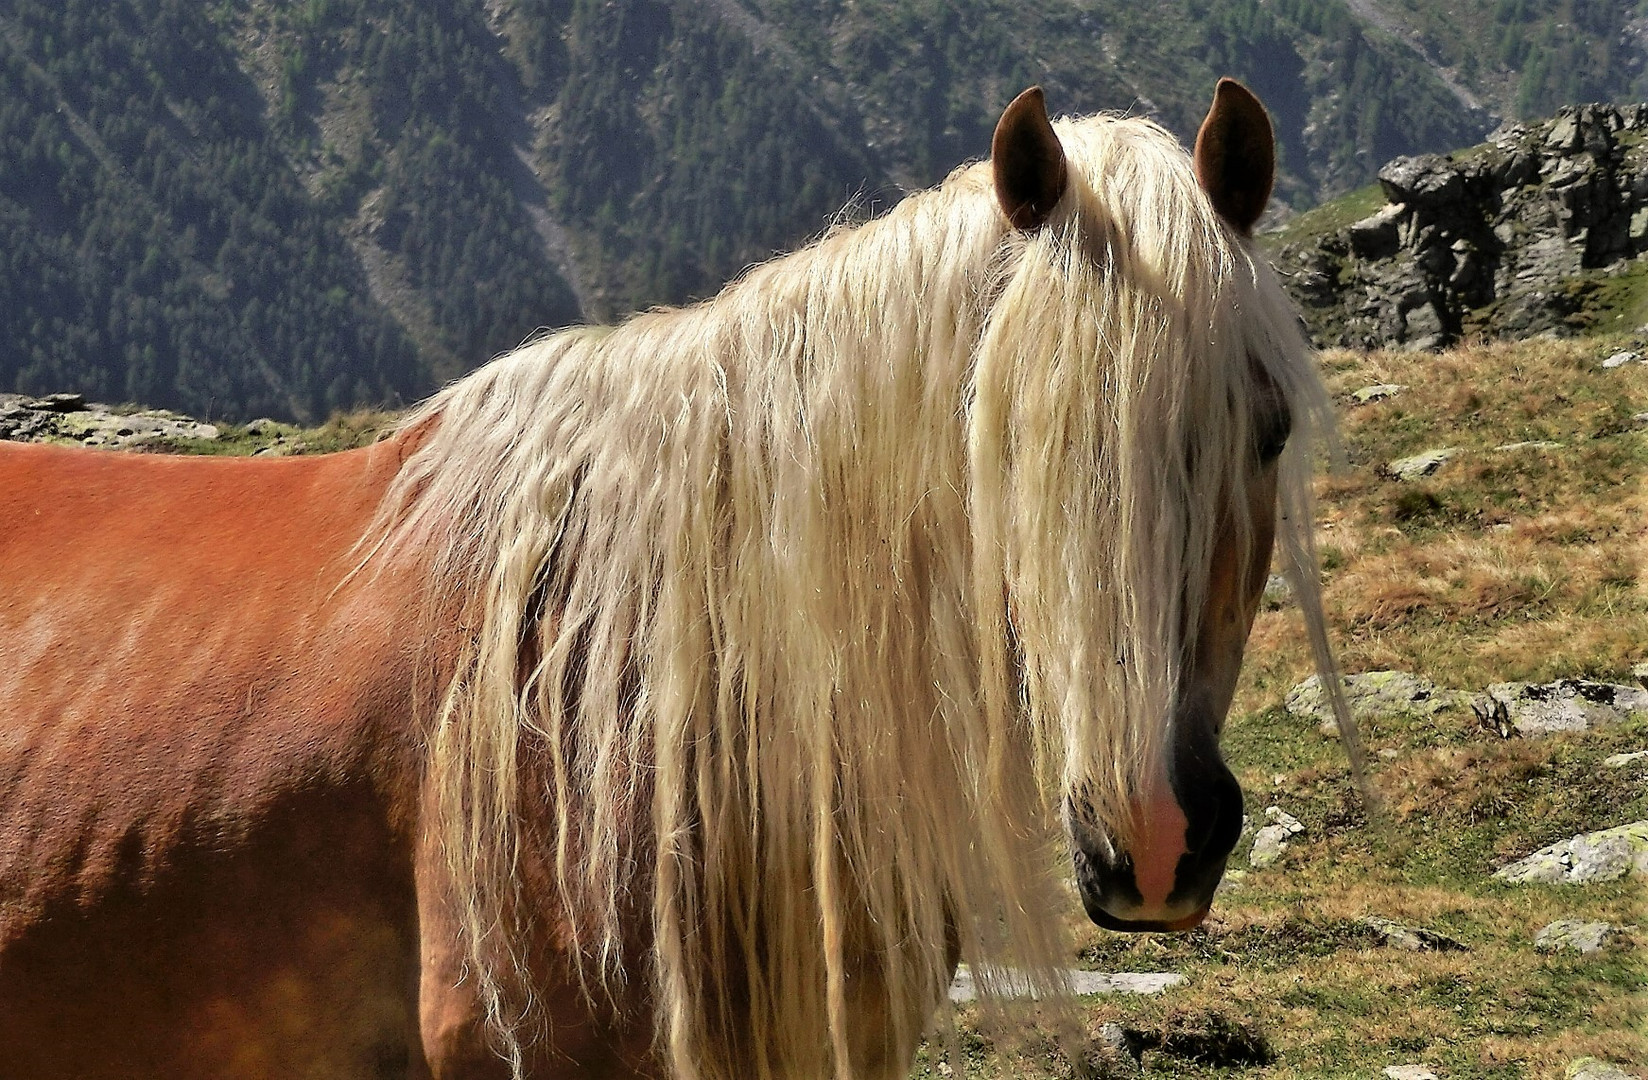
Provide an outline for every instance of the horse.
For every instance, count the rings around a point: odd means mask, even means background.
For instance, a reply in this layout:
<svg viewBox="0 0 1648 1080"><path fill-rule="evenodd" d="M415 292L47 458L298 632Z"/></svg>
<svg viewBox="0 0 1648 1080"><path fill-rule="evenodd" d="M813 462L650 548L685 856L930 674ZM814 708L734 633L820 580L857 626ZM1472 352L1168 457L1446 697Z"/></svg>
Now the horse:
<svg viewBox="0 0 1648 1080"><path fill-rule="evenodd" d="M1324 423L1327 402L1291 307L1251 240L1272 188L1275 146L1264 106L1237 82L1222 80L1191 155L1153 122L1109 115L1052 122L1036 87L1005 108L986 162L748 272L707 302L545 335L445 388L374 446L327 456L228 460L5 444L0 449L0 1069L4 1077L890 1077L904 1075L960 961L989 993L1013 982L1060 993L1069 871L1091 920L1120 931L1188 929L1204 919L1242 822L1242 795L1217 746L1277 535L1318 636L1304 429Z"/></svg>

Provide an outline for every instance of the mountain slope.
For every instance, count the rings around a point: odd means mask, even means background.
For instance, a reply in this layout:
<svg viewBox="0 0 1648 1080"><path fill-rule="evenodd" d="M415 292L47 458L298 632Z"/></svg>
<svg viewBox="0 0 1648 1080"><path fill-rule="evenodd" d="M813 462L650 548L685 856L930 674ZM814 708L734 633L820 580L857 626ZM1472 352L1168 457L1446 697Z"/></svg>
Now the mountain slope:
<svg viewBox="0 0 1648 1080"><path fill-rule="evenodd" d="M1299 207L1361 184L1390 156L1475 143L1507 110L1550 107L1571 94L1618 98L1644 94L1639 39L1648 29L1643 3L1439 0L1060 0L1028 7L999 0L625 0L301 0L11 0L0 11L0 388L35 393L67 388L210 413L315 419L349 404L402 402L546 327L709 294L731 275L826 228L847 204L870 214L985 151L997 112L1014 92L1040 81L1058 111L1133 110L1191 137L1218 74L1243 77L1271 104L1280 134L1282 201Z"/></svg>

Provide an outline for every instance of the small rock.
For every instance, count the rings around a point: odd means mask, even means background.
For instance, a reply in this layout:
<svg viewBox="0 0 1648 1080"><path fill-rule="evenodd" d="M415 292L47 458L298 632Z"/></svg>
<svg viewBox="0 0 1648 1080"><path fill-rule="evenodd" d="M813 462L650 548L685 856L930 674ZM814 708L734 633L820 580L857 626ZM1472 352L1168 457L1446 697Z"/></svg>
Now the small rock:
<svg viewBox="0 0 1648 1080"><path fill-rule="evenodd" d="M1427 1067L1420 1065L1409 1065L1388 1066L1383 1071L1383 1075L1391 1080L1438 1080L1437 1074Z"/></svg>
<svg viewBox="0 0 1648 1080"><path fill-rule="evenodd" d="M1603 369L1615 369L1641 360L1641 355L1635 351L1623 350L1614 353L1602 361Z"/></svg>
<svg viewBox="0 0 1648 1080"><path fill-rule="evenodd" d="M1072 990L1076 995L1118 994L1155 995L1185 983L1187 977L1178 973L1106 973L1078 970L1069 972Z"/></svg>
<svg viewBox="0 0 1648 1080"><path fill-rule="evenodd" d="M1113 1080L1143 1076L1140 1061L1143 1048L1136 1045L1136 1041L1122 1025L1112 1022L1108 1022L1102 1025L1096 1039L1084 1057L1087 1071L1083 1073L1078 1070L1077 1075L1085 1075L1098 1080Z"/></svg>
<svg viewBox="0 0 1648 1080"><path fill-rule="evenodd" d="M1633 414L1632 421L1634 427L1648 427L1648 412Z"/></svg>
<svg viewBox="0 0 1648 1080"><path fill-rule="evenodd" d="M1268 577L1262 597L1263 606L1268 610L1277 610L1289 603L1293 597L1292 586L1284 574L1273 574Z"/></svg>
<svg viewBox="0 0 1648 1080"><path fill-rule="evenodd" d="M1393 748L1383 748L1377 751L1377 755L1382 759L1387 760L1395 760L1400 756L1399 751Z"/></svg>
<svg viewBox="0 0 1648 1080"><path fill-rule="evenodd" d="M1648 661L1643 661L1632 666L1631 673L1632 677L1636 679L1643 687L1648 688Z"/></svg>
<svg viewBox="0 0 1648 1080"><path fill-rule="evenodd" d="M65 413L81 411L86 408L84 395L79 393L54 393L39 399L36 403L36 407L46 411Z"/></svg>
<svg viewBox="0 0 1648 1080"><path fill-rule="evenodd" d="M1376 931L1385 945L1407 951L1468 951L1468 947L1456 939L1428 928L1408 926L1379 916L1368 916L1361 921Z"/></svg>
<svg viewBox="0 0 1648 1080"><path fill-rule="evenodd" d="M1265 816L1267 820L1284 829L1289 836L1299 835L1305 831L1303 824L1296 818L1284 811L1280 807L1272 805L1265 809Z"/></svg>
<svg viewBox="0 0 1648 1080"><path fill-rule="evenodd" d="M1537 440L1509 443L1495 447L1495 451L1507 452L1525 450L1554 450L1563 448L1564 444L1558 442Z"/></svg>
<svg viewBox="0 0 1648 1080"><path fill-rule="evenodd" d="M1358 390L1352 393L1353 400L1360 404L1364 404L1394 396L1402 391L1407 390L1408 386L1401 384L1375 384Z"/></svg>
<svg viewBox="0 0 1648 1080"><path fill-rule="evenodd" d="M1648 762L1648 750L1615 754L1604 759L1603 765L1610 768L1621 768L1639 761Z"/></svg>
<svg viewBox="0 0 1648 1080"><path fill-rule="evenodd" d="M1626 1072L1618 1067L1593 1057L1585 1057L1572 1062L1565 1071L1565 1080L1639 1080L1636 1076Z"/></svg>
<svg viewBox="0 0 1648 1080"><path fill-rule="evenodd" d="M1615 929L1610 923L1564 919L1555 921L1541 929L1537 934L1534 943L1537 950L1552 952L1571 948L1583 954L1594 952L1602 948Z"/></svg>
<svg viewBox="0 0 1648 1080"><path fill-rule="evenodd" d="M1386 467L1386 471L1395 478L1404 481L1417 479L1434 474L1440 467L1458 454L1458 447L1428 449L1416 455L1391 461Z"/></svg>
<svg viewBox="0 0 1648 1080"><path fill-rule="evenodd" d="M1286 840L1292 835L1284 825L1268 825L1258 830L1249 857L1250 865L1256 869L1265 869L1275 864L1281 857L1287 846Z"/></svg>
<svg viewBox="0 0 1648 1080"><path fill-rule="evenodd" d="M1546 847L1495 872L1494 878L1511 883L1580 884L1615 880L1629 873L1648 876L1648 821L1639 821L1628 825L1579 835Z"/></svg>
<svg viewBox="0 0 1648 1080"><path fill-rule="evenodd" d="M1114 994L1155 995L1184 983L1186 976L1176 973L1105 973L1073 969L1066 972L1071 992L1077 995ZM1009 969L992 974L987 983L997 996L1005 998L1034 997L1036 992L1029 979L1019 971ZM980 994L979 982L968 965L963 964L958 967L948 993L950 1001L960 1003L975 1000Z"/></svg>

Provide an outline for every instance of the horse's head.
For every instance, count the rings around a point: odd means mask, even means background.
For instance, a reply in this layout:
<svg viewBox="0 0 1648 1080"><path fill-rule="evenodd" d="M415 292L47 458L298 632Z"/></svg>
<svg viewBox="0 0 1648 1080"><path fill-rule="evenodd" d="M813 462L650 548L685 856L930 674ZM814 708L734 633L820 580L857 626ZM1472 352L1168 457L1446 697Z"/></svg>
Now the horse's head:
<svg viewBox="0 0 1648 1080"><path fill-rule="evenodd" d="M1160 341L1177 334L1181 356L1224 334L1225 344L1178 367L1175 378L1207 381L1170 406L1150 405L1130 429L1111 418L1113 440L1174 424L1170 417L1189 414L1173 445L1156 451L1154 490L1126 478L1132 463L1106 463L1113 504L1133 503L1105 543L1171 546L1177 552L1103 565L1113 577L1146 576L1152 568L1185 577L1185 589L1147 611L1110 601L1098 619L1120 632L1092 637L1128 665L1127 650L1141 643L1174 657L1154 684L1140 678L1117 693L1157 716L1142 723L1132 742L1111 742L1130 763L1117 769L1100 754L1066 769L1065 807L1078 885L1089 916L1102 927L1132 931L1189 929L1202 921L1242 827L1242 791L1220 755L1219 739L1268 572L1277 516L1279 459L1292 423L1287 395L1253 339L1209 327L1241 325L1253 280L1267 271L1254 270L1244 286L1217 284L1218 310L1184 319L1188 331L1161 331ZM1224 236L1225 248L1199 249L1169 240L1160 247L1183 264L1186 250L1242 251L1270 196L1274 167L1274 136L1264 108L1248 90L1228 79L1220 82L1194 151L1195 193L1187 176L1182 191L1214 212L1202 218ZM1074 206L1105 206L1091 195L1063 198L1080 158L1069 160L1045 114L1039 90L1030 90L1008 107L996 131L992 166L998 201L1014 228L1024 232L1063 227ZM1148 242L1135 239L1154 224L1121 218L1111 207L1109 223L1086 226L1107 236L1102 245L1086 244L1101 277L1136 274L1147 298L1133 322L1146 321L1180 301L1160 258L1128 255ZM1216 523L1185 530L1170 515L1135 505L1151 496L1210 489L1224 492L1183 510ZM1200 280L1226 283L1254 265L1244 257L1219 256ZM1163 396L1142 374L1106 375L1105 386L1144 385L1141 396ZM1123 686L1129 676L1079 673L1072 678ZM1162 624L1156 636L1129 628L1129 619ZM1196 416L1197 403L1210 403L1211 435ZM1177 464L1199 456L1219 455L1224 463ZM1097 354L1104 360L1108 330L1100 330Z"/></svg>

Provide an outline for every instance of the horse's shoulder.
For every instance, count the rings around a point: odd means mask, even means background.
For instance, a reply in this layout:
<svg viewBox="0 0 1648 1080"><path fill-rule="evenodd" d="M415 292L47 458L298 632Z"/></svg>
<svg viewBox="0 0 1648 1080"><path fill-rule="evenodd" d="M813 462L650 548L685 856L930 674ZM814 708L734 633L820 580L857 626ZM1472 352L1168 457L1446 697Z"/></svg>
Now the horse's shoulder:
<svg viewBox="0 0 1648 1080"><path fill-rule="evenodd" d="M386 808L408 801L418 743L411 727L421 654L406 642L420 631L420 599L406 574L349 574L359 559L356 547L392 472L382 451L277 461L191 459L41 447L0 447L0 912L20 897L66 890L87 896L142 864L204 842L233 846L291 821L315 821L320 808L375 802Z"/></svg>

